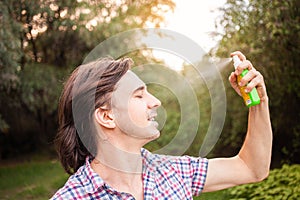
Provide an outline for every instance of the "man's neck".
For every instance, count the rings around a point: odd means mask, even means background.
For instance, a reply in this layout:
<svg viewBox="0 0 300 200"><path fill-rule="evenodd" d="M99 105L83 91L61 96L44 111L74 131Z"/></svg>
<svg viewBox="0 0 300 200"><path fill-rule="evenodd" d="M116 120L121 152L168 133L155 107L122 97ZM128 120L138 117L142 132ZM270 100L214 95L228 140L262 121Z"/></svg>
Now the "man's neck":
<svg viewBox="0 0 300 200"><path fill-rule="evenodd" d="M125 192L133 195L137 199L143 199L143 190L142 173L142 169L138 169L141 167L136 167L142 165L142 160L137 159L135 162L129 159L127 164L126 159L119 157L119 163L112 163L118 166L111 166L107 165L100 161L96 158L92 161L91 166L94 171L102 178L105 183L119 192ZM112 160L117 160L116 155L111 155ZM106 163L111 161L106 158Z"/></svg>
<svg viewBox="0 0 300 200"><path fill-rule="evenodd" d="M110 166L107 166L100 161L96 159L94 159L91 164L91 166L95 172L99 174L102 179L107 183L116 183L111 185L111 186L116 185L122 185L126 187L133 187L135 183L141 180L142 180L142 172L140 173L134 173L126 172L111 168Z"/></svg>
<svg viewBox="0 0 300 200"><path fill-rule="evenodd" d="M101 143L98 148L98 153L95 157L96 160L108 167L117 171L124 172L131 174L141 174L142 172L142 162L141 147L136 147L135 149L129 148L131 149L125 149L112 144L108 141L104 141L106 142L101 142Z"/></svg>

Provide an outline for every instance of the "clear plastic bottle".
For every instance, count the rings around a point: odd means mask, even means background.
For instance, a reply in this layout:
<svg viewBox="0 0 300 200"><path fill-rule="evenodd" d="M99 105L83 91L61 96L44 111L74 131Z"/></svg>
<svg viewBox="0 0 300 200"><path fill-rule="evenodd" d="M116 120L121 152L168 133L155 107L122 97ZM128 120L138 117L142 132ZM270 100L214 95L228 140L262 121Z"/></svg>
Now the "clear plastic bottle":
<svg viewBox="0 0 300 200"><path fill-rule="evenodd" d="M260 102L260 98L257 92L256 88L254 88L248 93L245 92L246 85L244 86L238 86L240 90L241 95L244 100L245 105L249 107L256 105L258 105ZM236 54L234 57L233 55L233 64L235 68L236 69L242 62ZM237 78L237 82L239 83L242 78L248 73L248 70L246 68Z"/></svg>

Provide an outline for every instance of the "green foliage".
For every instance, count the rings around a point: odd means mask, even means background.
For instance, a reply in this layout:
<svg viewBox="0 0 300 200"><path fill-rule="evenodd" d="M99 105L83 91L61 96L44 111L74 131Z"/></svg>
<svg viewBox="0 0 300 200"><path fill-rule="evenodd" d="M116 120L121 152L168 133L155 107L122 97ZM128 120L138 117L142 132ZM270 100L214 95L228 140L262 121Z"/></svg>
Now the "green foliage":
<svg viewBox="0 0 300 200"><path fill-rule="evenodd" d="M57 112L58 102L64 80L70 70L45 64L33 63L25 65L25 68L18 73L18 82L13 90L8 93L0 93L0 113L4 113L0 117L0 158L4 159L16 154L30 152L37 150L39 148L43 148L52 141L57 129Z"/></svg>
<svg viewBox="0 0 300 200"><path fill-rule="evenodd" d="M236 1L228 0L225 6L221 10L223 14L217 25L225 28L220 45L217 49L217 55L221 57L228 57L230 52L238 50L242 51L254 65L264 76L268 92L272 124L274 135L274 154L282 158L287 162L298 163L300 156L299 148L294 148L295 146L299 147L299 128L300 108L298 105L300 98L300 68L298 68L300 48L299 1L295 0L285 1L278 0L272 1L266 1L252 0L248 1L240 0ZM235 115L240 116L242 111L232 109L231 105L235 104L235 96L229 93L228 97L229 109L235 112L228 111L228 118L233 120ZM227 120L224 131L230 133L235 132L232 127L245 127L244 120L236 120L235 125L231 124L231 120ZM235 138L222 138L226 144L234 143L239 137ZM229 73L224 73L226 78Z"/></svg>
<svg viewBox="0 0 300 200"><path fill-rule="evenodd" d="M20 57L22 55L20 49L20 43L18 37L19 32L21 28L20 24L14 23L10 16L11 7L5 7L5 1L0 1L0 28L1 26L0 33L0 102L11 90L15 89L18 78L15 74L19 65L17 61ZM7 123L0 114L0 133L6 131L9 127Z"/></svg>
<svg viewBox="0 0 300 200"><path fill-rule="evenodd" d="M300 198L300 165L283 165L282 169L275 169L271 171L268 178L262 182L254 184L250 184L239 186L229 189L230 199L235 200L249 199L256 200L270 199L279 200L289 199L290 200L295 200Z"/></svg>
<svg viewBox="0 0 300 200"><path fill-rule="evenodd" d="M22 84L20 86L20 98L21 104L25 109L31 113L37 118L46 118L43 120L47 120L49 116L53 115L56 111L61 89L62 89L64 77L67 75L68 70L62 69L44 64L32 64L27 66L20 74L20 79Z"/></svg>
<svg viewBox="0 0 300 200"><path fill-rule="evenodd" d="M197 134L195 137L193 142L188 149L186 153L189 155L198 156L199 156L199 151L201 147L201 145L207 133L211 118L211 96L207 87L207 82L202 78L204 77L200 77L199 73L195 68L195 66L193 66L186 64L181 72L184 77L188 80L192 87L194 92L197 97L198 106L200 115L200 119L198 127ZM199 62L198 66L204 66L208 64L206 63L203 65ZM195 121L191 119L191 123L195 123ZM189 106L188 104L186 105L180 105L183 106ZM190 109L195 109L196 108L192 108ZM190 111L193 112L192 110Z"/></svg>
<svg viewBox="0 0 300 200"><path fill-rule="evenodd" d="M17 62L21 55L20 46L20 42L18 36L21 29L21 25L17 23L16 24L9 14L11 14L10 12L12 8L11 6L6 6L7 1L1 1L0 4L0 25L1 23L0 36L1 39L0 44L0 75L4 74L5 73L13 73L16 71L18 64L19 66L18 62ZM7 80L2 76L1 77L0 82L0 86L3 85L3 81Z"/></svg>
<svg viewBox="0 0 300 200"><path fill-rule="evenodd" d="M221 191L209 192L205 193L201 193L200 196L197 196L193 197L193 200L226 200L230 199L229 196L228 191L226 190L219 190Z"/></svg>

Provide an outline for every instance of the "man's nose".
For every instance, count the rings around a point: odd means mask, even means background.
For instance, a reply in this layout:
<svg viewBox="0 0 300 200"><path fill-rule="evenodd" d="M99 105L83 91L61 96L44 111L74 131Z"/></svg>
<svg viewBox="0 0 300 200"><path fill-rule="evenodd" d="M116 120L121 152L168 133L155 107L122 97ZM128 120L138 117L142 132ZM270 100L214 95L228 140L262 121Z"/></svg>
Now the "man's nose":
<svg viewBox="0 0 300 200"><path fill-rule="evenodd" d="M160 106L161 106L161 101L151 94L149 94L149 103L148 104L149 108L155 108L156 106L156 108Z"/></svg>

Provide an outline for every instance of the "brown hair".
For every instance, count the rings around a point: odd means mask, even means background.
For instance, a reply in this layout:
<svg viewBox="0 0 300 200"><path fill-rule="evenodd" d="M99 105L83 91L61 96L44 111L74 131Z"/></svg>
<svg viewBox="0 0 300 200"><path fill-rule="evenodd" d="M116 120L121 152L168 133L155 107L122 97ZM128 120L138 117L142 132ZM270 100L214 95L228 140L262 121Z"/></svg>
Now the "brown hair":
<svg viewBox="0 0 300 200"><path fill-rule="evenodd" d="M97 145L96 134L92 116L96 108L104 106L110 109L111 93L114 91L116 84L128 70L132 64L132 60L128 58L116 60L109 58L103 58L96 61L77 67L66 82L60 98L58 110L59 123L59 127L55 142L56 147L59 157L61 163L67 173L72 174L77 171L79 167L83 165L87 156L94 156L97 151Z"/></svg>

